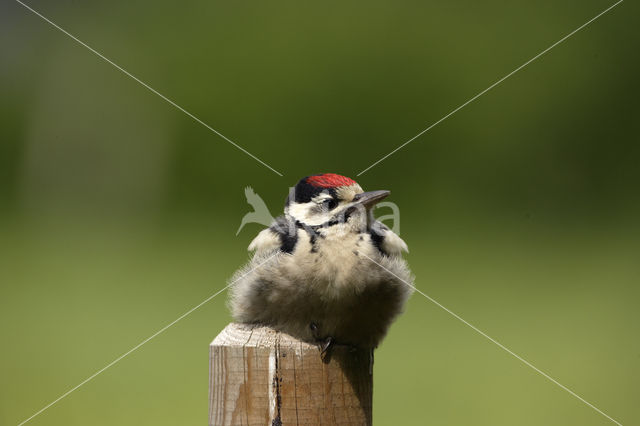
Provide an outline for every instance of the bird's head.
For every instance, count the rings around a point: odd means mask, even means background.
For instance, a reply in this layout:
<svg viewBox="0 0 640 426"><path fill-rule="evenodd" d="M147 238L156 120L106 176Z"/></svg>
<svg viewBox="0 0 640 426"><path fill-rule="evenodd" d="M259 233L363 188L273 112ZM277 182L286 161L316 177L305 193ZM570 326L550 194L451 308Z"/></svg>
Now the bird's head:
<svg viewBox="0 0 640 426"><path fill-rule="evenodd" d="M345 223L360 227L367 224L371 217L370 211L374 205L389 195L390 191L378 191L364 192L358 183L347 177L331 173L303 177L290 192L285 205L285 214L305 225L314 226L341 223Z"/></svg>

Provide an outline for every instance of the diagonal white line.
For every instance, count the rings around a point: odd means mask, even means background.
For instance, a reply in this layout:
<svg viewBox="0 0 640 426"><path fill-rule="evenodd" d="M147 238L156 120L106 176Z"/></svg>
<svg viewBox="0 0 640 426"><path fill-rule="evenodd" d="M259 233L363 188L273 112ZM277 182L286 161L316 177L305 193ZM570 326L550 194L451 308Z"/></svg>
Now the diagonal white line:
<svg viewBox="0 0 640 426"><path fill-rule="evenodd" d="M282 174L254 155L212 127L176 103L147 84L88 45L47 18L26 4L19 0L14 0L18 3L60 31L114 67L144 87L164 100L171 105L179 110L229 143L278 175L283 176Z"/></svg>
<svg viewBox="0 0 640 426"><path fill-rule="evenodd" d="M541 375L590 407L611 421L620 426L623 425L577 394L520 356L464 319L454 312L444 306L434 299L400 277L376 261L365 254L361 253L365 257L416 291L430 301L484 337L514 357Z"/></svg>
<svg viewBox="0 0 640 426"><path fill-rule="evenodd" d="M145 339L135 346L90 376L48 404L28 418L17 425L22 426L66 397L70 394L102 373L162 333L214 298L241 279L258 268L280 253L276 252L265 260L248 271L244 274L237 278L226 286L210 296L153 334Z"/></svg>
<svg viewBox="0 0 640 426"><path fill-rule="evenodd" d="M432 124L428 127L387 154L356 175L359 176L375 166L401 149L428 131L489 91L543 55L575 34L624 1L620 0L615 3L585 23L554 43L500 79L462 104Z"/></svg>

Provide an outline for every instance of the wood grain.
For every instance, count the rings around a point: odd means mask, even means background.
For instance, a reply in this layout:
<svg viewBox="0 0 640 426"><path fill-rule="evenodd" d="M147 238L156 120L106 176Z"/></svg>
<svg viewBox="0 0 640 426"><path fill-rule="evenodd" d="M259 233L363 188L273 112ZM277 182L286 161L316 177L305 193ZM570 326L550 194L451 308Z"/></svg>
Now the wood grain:
<svg viewBox="0 0 640 426"><path fill-rule="evenodd" d="M267 327L231 323L211 342L210 351L209 425L372 425L372 353L368 350L357 350L344 346L333 346L330 357L323 362L318 347Z"/></svg>

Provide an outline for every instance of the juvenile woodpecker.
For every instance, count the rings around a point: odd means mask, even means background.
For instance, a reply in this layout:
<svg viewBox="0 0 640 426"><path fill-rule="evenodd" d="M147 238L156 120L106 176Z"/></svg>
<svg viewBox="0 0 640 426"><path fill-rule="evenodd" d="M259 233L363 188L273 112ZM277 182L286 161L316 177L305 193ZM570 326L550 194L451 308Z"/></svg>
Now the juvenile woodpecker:
<svg viewBox="0 0 640 426"><path fill-rule="evenodd" d="M270 227L260 232L249 246L249 251L255 251L253 258L232 277L229 306L235 321L268 325L304 340L319 343L324 353L333 343L365 348L376 348L413 291L413 277L400 252L408 251L406 243L382 223L374 219L372 209L375 204L389 195L389 191L364 192L354 180L337 174L327 173L305 177L300 180L287 197L283 216L276 218Z"/></svg>

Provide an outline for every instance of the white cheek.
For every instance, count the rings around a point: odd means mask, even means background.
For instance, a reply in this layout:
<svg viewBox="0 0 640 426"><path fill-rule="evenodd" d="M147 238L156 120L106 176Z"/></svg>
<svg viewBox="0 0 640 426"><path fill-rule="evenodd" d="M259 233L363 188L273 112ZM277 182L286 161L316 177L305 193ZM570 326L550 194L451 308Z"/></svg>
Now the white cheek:
<svg viewBox="0 0 640 426"><path fill-rule="evenodd" d="M293 203L288 206L288 214L299 221L305 224L310 225L319 225L324 223L331 219L331 214L328 212L321 212L323 213L314 212L310 209L309 205L303 204Z"/></svg>

